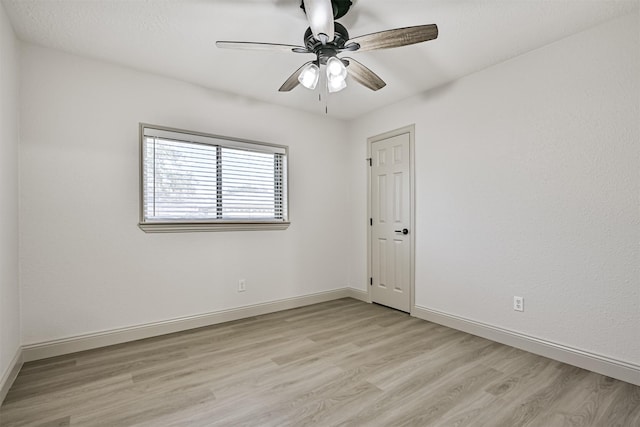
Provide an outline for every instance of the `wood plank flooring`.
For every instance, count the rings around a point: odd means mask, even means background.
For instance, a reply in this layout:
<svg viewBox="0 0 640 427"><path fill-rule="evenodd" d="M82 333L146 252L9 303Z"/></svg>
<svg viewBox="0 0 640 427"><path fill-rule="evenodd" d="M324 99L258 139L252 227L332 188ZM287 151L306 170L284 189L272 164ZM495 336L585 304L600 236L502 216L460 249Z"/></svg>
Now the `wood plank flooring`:
<svg viewBox="0 0 640 427"><path fill-rule="evenodd" d="M545 426L640 426L640 387L418 319L390 309L349 299L334 301L208 327L25 364L0 409L0 426L291 426Z"/></svg>

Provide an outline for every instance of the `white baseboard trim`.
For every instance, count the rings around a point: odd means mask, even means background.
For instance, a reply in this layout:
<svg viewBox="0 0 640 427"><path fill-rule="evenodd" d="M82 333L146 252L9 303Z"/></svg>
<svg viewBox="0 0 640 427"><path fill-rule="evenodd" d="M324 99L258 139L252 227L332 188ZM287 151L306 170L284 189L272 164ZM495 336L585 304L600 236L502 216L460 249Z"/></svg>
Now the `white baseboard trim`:
<svg viewBox="0 0 640 427"><path fill-rule="evenodd" d="M252 305L231 309L146 324L60 339L44 342L30 344L22 346L22 359L26 362L117 344L202 327L304 306L349 297L351 293L345 288L335 290Z"/></svg>
<svg viewBox="0 0 640 427"><path fill-rule="evenodd" d="M3 374L0 380L0 405L2 404L7 394L13 383L17 377L23 363L23 357L22 348L18 348L13 358L5 372Z"/></svg>
<svg viewBox="0 0 640 427"><path fill-rule="evenodd" d="M347 288L346 288L348 295L348 297L359 300L364 302L371 303L371 300L368 292L353 288L349 287Z"/></svg>
<svg viewBox="0 0 640 427"><path fill-rule="evenodd" d="M560 344L537 338L528 335L479 322L416 305L411 314L418 318L436 323L530 352L627 382L640 386L640 366Z"/></svg>

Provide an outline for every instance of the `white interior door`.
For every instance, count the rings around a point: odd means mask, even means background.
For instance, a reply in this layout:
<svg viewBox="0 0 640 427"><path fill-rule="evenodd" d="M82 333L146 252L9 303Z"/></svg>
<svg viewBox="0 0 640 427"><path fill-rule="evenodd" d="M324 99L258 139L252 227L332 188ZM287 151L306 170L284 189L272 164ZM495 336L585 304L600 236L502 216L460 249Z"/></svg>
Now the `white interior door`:
<svg viewBox="0 0 640 427"><path fill-rule="evenodd" d="M409 312L411 307L412 277L412 242L413 234L411 228L411 166L410 149L411 133L408 131L371 142L371 167L370 190L371 236L370 240L371 272L371 301L404 311Z"/></svg>

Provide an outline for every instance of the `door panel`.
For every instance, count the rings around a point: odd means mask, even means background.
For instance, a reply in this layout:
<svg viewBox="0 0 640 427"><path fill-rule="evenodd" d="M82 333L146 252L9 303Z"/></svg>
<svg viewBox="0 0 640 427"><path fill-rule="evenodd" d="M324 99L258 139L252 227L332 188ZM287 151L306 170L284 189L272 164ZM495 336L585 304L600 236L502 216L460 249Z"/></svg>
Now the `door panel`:
<svg viewBox="0 0 640 427"><path fill-rule="evenodd" d="M379 199L378 208L378 221L382 223L386 223L386 210L385 208L387 204L386 189L387 191L386 175L381 175L377 177L378 181L378 201Z"/></svg>
<svg viewBox="0 0 640 427"><path fill-rule="evenodd" d="M407 312L410 312L411 296L410 272L411 264L411 232L403 234L402 230L410 228L411 221L410 190L410 133L405 133L374 142L371 145L372 160L371 181L371 203L372 221L371 230L372 294L372 301Z"/></svg>
<svg viewBox="0 0 640 427"><path fill-rule="evenodd" d="M386 263L387 255L387 250L386 252L387 243L386 239L378 239L378 255L377 259L378 273L379 280L378 281L378 286L382 288L386 288L387 278L387 261Z"/></svg>

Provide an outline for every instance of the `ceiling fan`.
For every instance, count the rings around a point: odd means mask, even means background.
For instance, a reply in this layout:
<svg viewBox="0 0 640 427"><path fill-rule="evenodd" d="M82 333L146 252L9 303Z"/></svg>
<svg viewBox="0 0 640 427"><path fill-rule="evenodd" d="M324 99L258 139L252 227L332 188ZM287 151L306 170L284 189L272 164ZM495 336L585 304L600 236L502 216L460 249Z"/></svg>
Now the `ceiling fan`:
<svg viewBox="0 0 640 427"><path fill-rule="evenodd" d="M217 41L216 46L220 48L275 51L299 53L311 53L316 55L316 60L307 62L297 69L284 83L278 91L285 92L290 91L300 84L311 90L316 88L321 74L320 67L325 66L327 88L330 93L337 92L345 88L347 75L351 76L355 81L374 91L383 88L386 84L378 75L356 60L348 57L338 58L338 54L345 52L367 51L405 46L435 39L438 35L438 28L435 24L398 28L350 38L347 29L335 20L340 18L348 12L352 4L352 0L302 0L301 8L305 11L310 26L304 34L304 46L255 42L227 41Z"/></svg>

